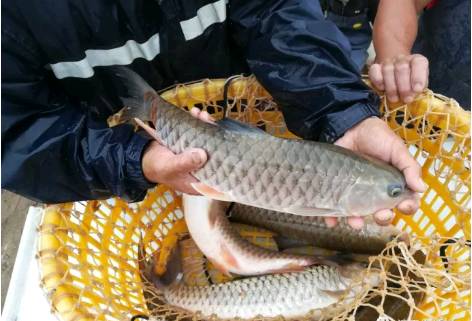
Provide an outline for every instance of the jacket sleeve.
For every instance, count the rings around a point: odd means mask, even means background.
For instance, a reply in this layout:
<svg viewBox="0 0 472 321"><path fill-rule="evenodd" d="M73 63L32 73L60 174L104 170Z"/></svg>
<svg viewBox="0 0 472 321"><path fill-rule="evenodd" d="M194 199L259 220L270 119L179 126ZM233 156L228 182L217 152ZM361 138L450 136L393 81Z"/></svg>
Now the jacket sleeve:
<svg viewBox="0 0 472 321"><path fill-rule="evenodd" d="M297 135L307 139L333 142L342 136L347 130L366 118L379 115L379 98L362 81L350 56L350 43L334 24L324 18L318 0L231 0L229 14L232 35L245 52L250 70L280 105L288 128Z"/></svg>
<svg viewBox="0 0 472 321"><path fill-rule="evenodd" d="M117 195L128 201L137 201L143 198L147 189L153 186L143 176L141 165L141 158L143 150L150 139L135 133L131 125L121 125L110 129L105 122L92 119L87 114L87 108L65 96L54 83L48 80L49 74L41 64L40 53L32 44L31 39L15 30L15 34L2 25L2 180L2 188L41 202L54 203L91 199L102 199Z"/></svg>

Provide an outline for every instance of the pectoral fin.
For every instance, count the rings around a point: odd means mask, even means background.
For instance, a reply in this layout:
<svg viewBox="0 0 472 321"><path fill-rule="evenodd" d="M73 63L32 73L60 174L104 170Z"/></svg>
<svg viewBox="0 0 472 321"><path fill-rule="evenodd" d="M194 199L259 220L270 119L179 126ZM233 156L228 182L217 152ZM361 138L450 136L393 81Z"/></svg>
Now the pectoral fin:
<svg viewBox="0 0 472 321"><path fill-rule="evenodd" d="M215 189L203 183L199 182L197 183L191 183L191 185L196 191L205 196L212 199L223 201L228 201L228 202L232 201L230 197L225 193L218 191Z"/></svg>
<svg viewBox="0 0 472 321"><path fill-rule="evenodd" d="M231 272L237 270L239 267L239 265L236 258L227 247L225 244L221 244L220 247L220 257L218 258L212 258L208 257L208 258L211 262L218 270L224 274L229 277L232 277Z"/></svg>
<svg viewBox="0 0 472 321"><path fill-rule="evenodd" d="M345 295L346 291L344 290L335 291L327 290L321 290L322 292L338 301L339 300Z"/></svg>
<svg viewBox="0 0 472 321"><path fill-rule="evenodd" d="M164 145L162 141L158 136L156 130L151 127L143 122L143 121L137 118L134 118L135 122L142 128L152 137L162 145Z"/></svg>
<svg viewBox="0 0 472 321"><path fill-rule="evenodd" d="M273 274L285 273L298 272L304 271L306 267L310 265L311 264L305 264L291 263L289 264L288 264L284 267L280 269L276 269L268 271L268 273Z"/></svg>

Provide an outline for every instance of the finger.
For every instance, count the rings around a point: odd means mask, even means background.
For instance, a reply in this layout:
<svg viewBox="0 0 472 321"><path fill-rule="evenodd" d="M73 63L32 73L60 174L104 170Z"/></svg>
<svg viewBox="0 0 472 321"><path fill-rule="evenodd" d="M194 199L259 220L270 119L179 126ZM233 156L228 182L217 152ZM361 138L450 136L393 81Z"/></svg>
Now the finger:
<svg viewBox="0 0 472 321"><path fill-rule="evenodd" d="M393 211L386 209L378 211L374 214L374 218L375 222L379 225L383 225L383 226L391 224L392 221L394 217L394 215Z"/></svg>
<svg viewBox="0 0 472 321"><path fill-rule="evenodd" d="M394 71L394 67L392 63L384 63L382 66L382 71L385 89L386 94L389 101L393 102L397 102L398 100L398 96L395 78Z"/></svg>
<svg viewBox="0 0 472 321"><path fill-rule="evenodd" d="M207 160L207 155L205 151L201 149L189 149L180 154L175 155L170 163L169 162L168 174L175 174L188 173L196 170L200 168L204 165Z"/></svg>
<svg viewBox="0 0 472 321"><path fill-rule="evenodd" d="M364 221L362 217L357 217L353 216L355 217L348 217L347 221L350 226L354 229L360 229L363 227L364 223Z"/></svg>
<svg viewBox="0 0 472 321"><path fill-rule="evenodd" d="M410 79L410 72L411 72L409 63L405 59L401 59L395 63L395 79L397 90L401 100L405 103L410 103L413 99L413 94L411 90Z"/></svg>
<svg viewBox="0 0 472 321"><path fill-rule="evenodd" d="M421 55L414 55L410 63L411 67L411 83L413 90L417 93L422 92L427 86L429 74L429 63L427 58Z"/></svg>
<svg viewBox="0 0 472 321"><path fill-rule="evenodd" d="M190 113L193 117L198 118L200 117L200 113L201 113L200 109L199 109L195 107L194 107L190 109Z"/></svg>
<svg viewBox="0 0 472 321"><path fill-rule="evenodd" d="M380 64L374 64L370 67L369 72L369 78L376 89L383 91L385 89L384 84L384 82L382 74L382 70Z"/></svg>
<svg viewBox="0 0 472 321"><path fill-rule="evenodd" d="M214 123L214 119L211 116L207 111L204 111L200 112L200 114L198 118L203 121L209 123Z"/></svg>
<svg viewBox="0 0 472 321"><path fill-rule="evenodd" d="M398 210L405 214L414 214L419 208L420 203L418 198L411 198L413 199L408 199L403 201L397 206Z"/></svg>
<svg viewBox="0 0 472 321"><path fill-rule="evenodd" d="M331 228L337 225L338 222L336 217L327 217L325 218L325 222L327 226L327 227Z"/></svg>
<svg viewBox="0 0 472 321"><path fill-rule="evenodd" d="M417 161L411 156L407 148L403 143L403 142L396 139L396 140L393 144L391 151L391 161L392 165L399 169L403 174L405 178L408 187L415 192L421 193L425 191L427 187L421 177L421 168Z"/></svg>

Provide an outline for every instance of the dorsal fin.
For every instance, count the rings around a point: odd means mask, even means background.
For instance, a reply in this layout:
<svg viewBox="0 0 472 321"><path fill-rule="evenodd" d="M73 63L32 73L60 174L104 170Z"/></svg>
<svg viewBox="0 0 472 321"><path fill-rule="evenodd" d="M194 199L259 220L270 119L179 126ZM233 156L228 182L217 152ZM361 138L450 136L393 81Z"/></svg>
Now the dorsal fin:
<svg viewBox="0 0 472 321"><path fill-rule="evenodd" d="M218 126L219 126L224 129L230 131L243 133L263 135L268 135L267 133L260 129L256 127L249 126L249 125L233 119L226 118L216 122Z"/></svg>

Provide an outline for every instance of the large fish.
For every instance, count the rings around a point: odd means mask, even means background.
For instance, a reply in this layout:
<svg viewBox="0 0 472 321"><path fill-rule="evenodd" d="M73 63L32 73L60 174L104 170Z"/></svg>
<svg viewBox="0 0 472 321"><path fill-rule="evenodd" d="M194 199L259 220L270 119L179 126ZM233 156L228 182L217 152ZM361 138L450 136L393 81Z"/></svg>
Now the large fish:
<svg viewBox="0 0 472 321"><path fill-rule="evenodd" d="M354 229L347 222L347 218L341 218L335 227L328 227L323 217L303 217L244 205L235 203L231 208L230 213L230 220L233 221L261 227L274 232L281 236L292 239L305 241L312 245L323 248L339 251L369 254L378 254L385 248L387 243L397 237L403 241L408 242L408 234L399 230L393 226L380 226L374 222L372 218L366 216L366 221L361 229Z"/></svg>
<svg viewBox="0 0 472 321"><path fill-rule="evenodd" d="M257 246L242 238L232 227L225 215L226 203L209 199L203 196L196 196L183 194L183 202L184 216L189 232L197 246L214 265L214 266L227 275L234 273L240 275L257 275L300 270L307 266L310 266L323 260L308 256L296 255L274 251Z"/></svg>
<svg viewBox="0 0 472 321"><path fill-rule="evenodd" d="M231 201L272 210L307 216L333 216L364 215L371 214L379 210L393 208L404 199L412 197L412 192L407 188L403 175L395 168L382 162L366 158L338 146L306 140L292 140L274 137L258 129L236 121L227 119L211 123L203 122L164 100L141 78L128 68L116 68L114 73L128 90L128 97L121 97L126 108L123 113L123 119L140 118L140 124L156 139L175 153L180 153L189 148L201 148L208 153L208 161L204 166L192 174L200 181L192 186L203 195L216 200ZM150 121L154 124L154 130L141 121Z"/></svg>
<svg viewBox="0 0 472 321"><path fill-rule="evenodd" d="M205 286L188 286L181 282L181 277L177 251L171 255L166 274L161 277L155 276L151 261L144 260L144 252L141 244L139 257L141 272L145 279L153 284L161 292L166 303L177 308L193 313L199 312L202 316L207 317L215 316L221 319L252 319L259 316L266 317L282 316L286 318L294 318L301 317L310 313L310 318L317 315L312 313L318 309L328 308L333 309L342 309L343 305L337 304L343 298L350 300L358 293L363 290L363 285L370 287L376 285L379 281L378 275L372 273L361 281L364 267L355 263L343 266L332 266L320 265L309 268L305 271L246 278L221 284Z"/></svg>

